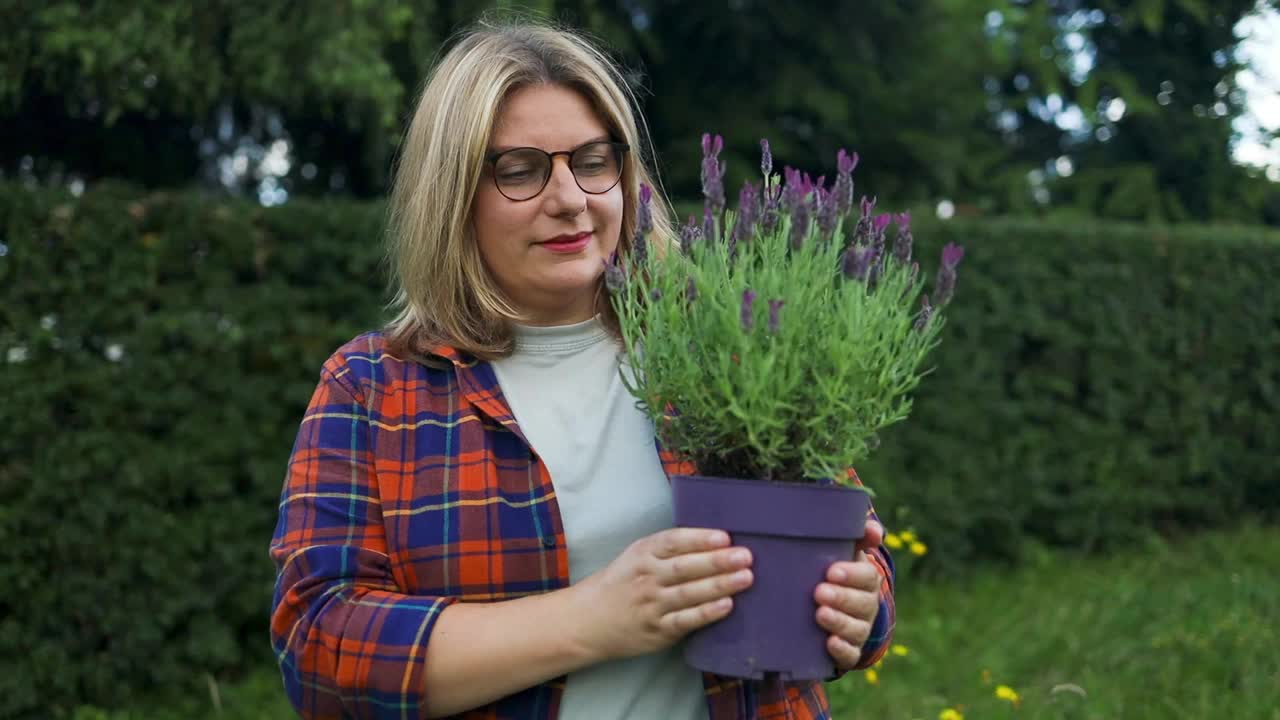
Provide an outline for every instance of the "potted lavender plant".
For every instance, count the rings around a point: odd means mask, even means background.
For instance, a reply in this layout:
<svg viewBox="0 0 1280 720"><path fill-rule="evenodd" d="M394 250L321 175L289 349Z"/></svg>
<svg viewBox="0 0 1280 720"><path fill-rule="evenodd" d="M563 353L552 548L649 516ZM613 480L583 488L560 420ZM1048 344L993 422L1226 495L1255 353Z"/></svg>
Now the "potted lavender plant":
<svg viewBox="0 0 1280 720"><path fill-rule="evenodd" d="M869 490L851 482L848 471L877 447L877 432L909 416L912 392L926 372L921 363L937 343L944 323L941 310L951 299L962 248L945 247L930 302L913 255L908 215L875 214L875 201L863 198L855 211L853 174L859 157L840 151L833 185L788 168L783 179L773 173L768 141L762 141L763 182L743 185L736 210L725 208L721 137L703 136L703 180L705 202L702 221L691 218L681 234L679 251L649 251L651 191L642 187L636 239L631 252L606 267L606 280L624 337L624 377L631 392L654 423L662 446L691 461L699 474L672 477L677 526L722 528L753 552L756 582L739 596L729 617L694 634L685 657L696 668L724 675L756 678L775 672L788 679L821 679L833 674L823 631L813 620L812 591L833 561L851 558L870 509ZM891 246L887 239L890 223L897 225Z"/></svg>

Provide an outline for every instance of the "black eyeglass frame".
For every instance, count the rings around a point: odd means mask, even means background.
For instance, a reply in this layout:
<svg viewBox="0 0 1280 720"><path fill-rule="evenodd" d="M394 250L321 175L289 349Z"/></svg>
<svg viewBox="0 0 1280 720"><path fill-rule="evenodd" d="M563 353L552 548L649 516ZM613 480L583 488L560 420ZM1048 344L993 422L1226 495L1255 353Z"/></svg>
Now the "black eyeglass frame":
<svg viewBox="0 0 1280 720"><path fill-rule="evenodd" d="M554 169L554 157L562 155L567 156L570 172L577 186L585 193L595 195L607 193L619 183L625 171L625 160L631 148L628 143L609 141L592 141L579 146L572 150L551 152L534 147L518 147L496 152L489 152L484 159L490 168L490 175L498 192L513 202L524 202L536 198L545 190ZM497 162L502 156L519 151L535 151L547 157L548 170L539 189L527 198L517 199L511 198L503 190L494 171ZM591 191L582 187L573 166L573 156L580 151L598 145L609 145L619 156L619 169L618 176L608 188L600 191Z"/></svg>

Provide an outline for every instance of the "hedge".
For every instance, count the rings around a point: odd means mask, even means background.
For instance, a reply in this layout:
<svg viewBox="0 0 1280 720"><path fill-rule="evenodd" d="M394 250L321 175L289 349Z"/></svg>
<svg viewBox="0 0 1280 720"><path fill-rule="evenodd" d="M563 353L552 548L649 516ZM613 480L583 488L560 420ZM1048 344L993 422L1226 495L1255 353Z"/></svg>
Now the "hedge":
<svg viewBox="0 0 1280 720"><path fill-rule="evenodd" d="M343 341L382 322L387 294L381 247L383 205L298 200L270 209L188 193L152 194L127 186L102 183L80 198L0 185L0 511L0 653L0 716L48 716L84 703L119 707L141 692L204 686L206 673L219 677L271 661L266 629L273 570L266 553L289 449L323 359ZM919 226L919 251L933 268L938 246L951 239L967 248L936 371L922 385L912 420L885 433L879 455L859 473L878 490L878 505L891 524L916 527L933 548L927 560L937 572L963 572L974 561L1015 560L1036 543L1104 550L1154 532L1174 533L1230 523L1246 513L1275 518L1280 512L1277 476L1280 369L1280 238L1263 230L968 220Z"/></svg>

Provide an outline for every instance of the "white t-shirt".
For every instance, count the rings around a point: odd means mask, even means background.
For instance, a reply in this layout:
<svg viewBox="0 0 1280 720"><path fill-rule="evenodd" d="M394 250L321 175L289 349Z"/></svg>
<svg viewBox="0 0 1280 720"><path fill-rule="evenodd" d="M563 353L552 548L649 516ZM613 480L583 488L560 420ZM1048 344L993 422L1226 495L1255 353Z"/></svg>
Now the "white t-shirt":
<svg viewBox="0 0 1280 720"><path fill-rule="evenodd" d="M522 431L547 467L554 486L566 536L571 583L576 583L606 566L635 540L674 526L671 492L656 449L652 423L636 406L619 376L619 348L597 319L578 324L553 327L517 326L515 354L493 363L498 382ZM666 651L603 663L569 675L558 715L563 720L707 720L706 701L700 672L687 665L682 658L683 643Z"/></svg>

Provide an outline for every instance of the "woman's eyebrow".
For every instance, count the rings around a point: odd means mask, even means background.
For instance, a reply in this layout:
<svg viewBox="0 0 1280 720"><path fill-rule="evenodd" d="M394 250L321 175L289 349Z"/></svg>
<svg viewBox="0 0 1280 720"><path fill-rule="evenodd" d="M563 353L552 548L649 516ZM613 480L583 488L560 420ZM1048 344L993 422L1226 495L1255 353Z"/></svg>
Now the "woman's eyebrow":
<svg viewBox="0 0 1280 720"><path fill-rule="evenodd" d="M610 136L606 135L601 135L588 139L569 149L573 150L589 144L600 142L606 142L611 140ZM530 145L504 145L502 146L495 146L490 149L490 153L499 153L518 148L533 147L537 147ZM549 152L545 148L537 148Z"/></svg>

